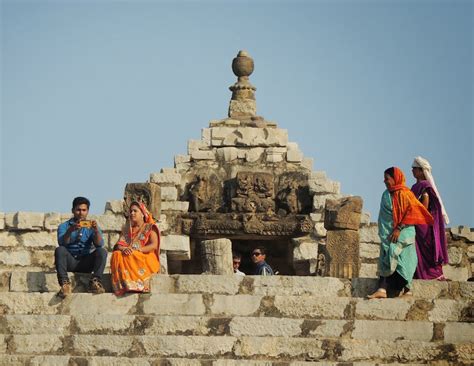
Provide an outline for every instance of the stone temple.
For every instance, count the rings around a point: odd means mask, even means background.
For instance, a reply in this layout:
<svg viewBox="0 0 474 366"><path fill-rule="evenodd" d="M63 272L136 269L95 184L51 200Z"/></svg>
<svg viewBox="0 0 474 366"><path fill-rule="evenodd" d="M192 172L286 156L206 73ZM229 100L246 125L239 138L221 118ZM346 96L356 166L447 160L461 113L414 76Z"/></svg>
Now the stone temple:
<svg viewBox="0 0 474 366"><path fill-rule="evenodd" d="M230 88L232 94L227 118L212 121L202 131L201 140L188 141L187 154L176 155L174 167L151 173L149 181L126 184L123 199L107 202L104 214L93 216L103 230L106 247L110 253L117 242L131 199L144 201L159 223L162 236L160 247L161 273L153 277L150 294L129 294L117 298L111 291L110 275L107 269L104 281L106 293L98 295L87 293L88 274L70 274L74 294L63 300L56 295L59 288L54 270L54 253L58 225L71 217L71 213L0 212L0 365L103 366L107 365L172 366L219 366L402 365L474 365L474 282L467 281L474 273L474 230L466 227L449 228L446 232L450 263L442 268L449 281L413 281L413 298L365 299L377 286L376 270L380 244L376 226L362 210L362 198L340 194L340 184L327 178L324 172L313 170L311 159L304 157L297 144L288 140L288 132L257 114L255 89L249 78L254 69L254 62L247 52L241 50L231 64L237 80ZM231 249L243 253L242 270L250 275L249 253L258 245L263 245L268 251L267 260L279 274L274 276L237 276L232 273Z"/></svg>
<svg viewBox="0 0 474 366"><path fill-rule="evenodd" d="M340 277L353 277L359 274L359 228L363 201L358 197L341 197L339 183L327 179L324 172L312 171L312 159L304 158L296 143L289 142L287 130L278 128L277 124L257 115L255 88L248 79L254 69L253 59L244 51L240 51L231 64L238 81L229 88L232 92L227 118L210 122L209 127L202 129L202 140L188 141L188 155L175 155L175 169L163 169L161 173L151 175L149 183L128 184L125 190L125 200L128 204L133 199L140 199L145 201L157 217L165 215L168 224L166 234L179 236L181 241L190 243L190 253L185 264L173 255L168 258L168 273L203 273L201 255L206 252L201 242L215 239L226 240L232 248L243 254L243 270L251 271L249 260L252 249L258 245L263 245L267 248L272 264L281 275L334 275ZM329 214L323 215L326 207Z"/></svg>

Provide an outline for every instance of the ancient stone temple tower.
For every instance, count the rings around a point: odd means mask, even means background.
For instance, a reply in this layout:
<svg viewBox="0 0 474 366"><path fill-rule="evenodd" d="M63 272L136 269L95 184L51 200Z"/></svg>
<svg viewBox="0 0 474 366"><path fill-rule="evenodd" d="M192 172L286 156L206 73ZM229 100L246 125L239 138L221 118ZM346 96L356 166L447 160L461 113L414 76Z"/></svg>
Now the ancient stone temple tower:
<svg viewBox="0 0 474 366"><path fill-rule="evenodd" d="M233 247L243 254L243 269L250 267L249 254L256 245L264 245L269 251L267 258L274 268L282 274L314 274L350 277L358 275L358 232L362 203L360 199L353 198L331 203L331 213L324 224L324 212L327 199L341 199L339 183L327 179L324 172L312 172L312 159L305 158L296 143L288 142L288 131L257 115L255 88L248 79L254 70L254 62L247 52L241 50L232 62L232 69L238 81L229 88L232 92L227 118L211 121L208 128L202 129L201 140L189 140L187 155L175 155L175 167L152 174L148 183L127 184L125 195L125 202L138 198L145 201L156 217L167 218L164 231L166 246L171 248L168 257L161 260L167 260L170 273L201 273L201 241L212 239L230 239ZM189 254L180 256L175 249L180 246L189 245ZM184 266L181 260L188 260Z"/></svg>

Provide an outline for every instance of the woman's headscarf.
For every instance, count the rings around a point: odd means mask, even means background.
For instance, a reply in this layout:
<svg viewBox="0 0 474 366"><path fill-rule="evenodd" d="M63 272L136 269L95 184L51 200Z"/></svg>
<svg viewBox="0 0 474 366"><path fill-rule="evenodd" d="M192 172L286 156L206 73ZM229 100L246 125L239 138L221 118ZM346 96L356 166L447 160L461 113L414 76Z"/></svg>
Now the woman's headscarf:
<svg viewBox="0 0 474 366"><path fill-rule="evenodd" d="M146 223L155 224L155 222L153 218L151 213L149 212L144 203L137 201L132 201L130 205L130 208L133 204L134 205L138 206L140 210L144 216L144 222Z"/></svg>
<svg viewBox="0 0 474 366"><path fill-rule="evenodd" d="M389 190L392 194L393 224L394 228L401 224L405 225L426 224L432 225L434 221L432 216L428 211L419 201L405 184L405 177L402 171L398 167L393 167L395 185L389 188Z"/></svg>
<svg viewBox="0 0 474 366"><path fill-rule="evenodd" d="M441 211L446 225L449 224L449 218L445 209L443 202L439 193L433 177L431 172L432 168L429 162L421 156L417 156L414 160L412 167L421 168L427 181L429 182L435 193L440 203L441 207Z"/></svg>

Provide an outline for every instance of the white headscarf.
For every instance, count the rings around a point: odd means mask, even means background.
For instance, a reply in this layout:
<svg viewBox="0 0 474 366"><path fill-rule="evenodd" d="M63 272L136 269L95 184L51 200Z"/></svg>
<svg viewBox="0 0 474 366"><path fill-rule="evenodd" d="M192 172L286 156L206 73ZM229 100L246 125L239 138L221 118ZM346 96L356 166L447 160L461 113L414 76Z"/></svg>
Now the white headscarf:
<svg viewBox="0 0 474 366"><path fill-rule="evenodd" d="M420 156L417 156L414 160L412 167L421 168L427 181L430 183L437 196L440 203L443 217L446 224L449 224L449 218L447 214L443 203L440 195L438 191L431 172L432 169L430 164L427 160Z"/></svg>

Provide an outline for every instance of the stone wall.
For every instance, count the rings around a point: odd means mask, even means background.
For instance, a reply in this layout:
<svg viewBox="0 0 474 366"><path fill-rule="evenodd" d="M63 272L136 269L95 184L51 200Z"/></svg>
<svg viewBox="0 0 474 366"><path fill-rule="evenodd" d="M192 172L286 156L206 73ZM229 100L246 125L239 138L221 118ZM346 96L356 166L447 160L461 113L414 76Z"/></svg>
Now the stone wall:
<svg viewBox="0 0 474 366"><path fill-rule="evenodd" d="M23 271L54 271L54 250L57 245L57 228L60 223L70 218L72 214L58 213L18 212L14 213L0 213L0 271L9 271L13 269ZM474 229L460 226L447 229L448 249L450 263L444 267L445 275L450 279L458 281L464 281L473 276L474 268ZM361 266L358 277L376 277L377 262L379 251L379 240L377 232L377 224L368 222L366 214L364 220L359 229ZM163 268L163 273L167 273L167 266L168 258L172 261L187 260L191 258L191 246L188 236L174 234L166 219L166 214L162 213L158 225L162 231L161 260ZM294 249L293 253L294 259L300 262L308 261L308 266L316 267L316 260L318 253L318 242L324 242L326 233L323 222L324 212L311 214L316 224L313 234L309 237L304 237L293 240ZM122 200L107 202L104 215L91 215L90 218L97 220L104 233L105 246L110 251L118 239L124 221ZM168 201L173 209L179 206L178 201ZM172 194L172 198L178 197ZM163 199L169 196L163 195Z"/></svg>
<svg viewBox="0 0 474 366"><path fill-rule="evenodd" d="M446 231L448 247L449 264L443 267L444 274L449 279L456 281L464 281L473 276L474 268L474 229L462 226L449 228ZM361 224L359 232L360 236L360 247L361 267L359 277L376 277L380 240L378 236L378 228L376 223L366 223Z"/></svg>

